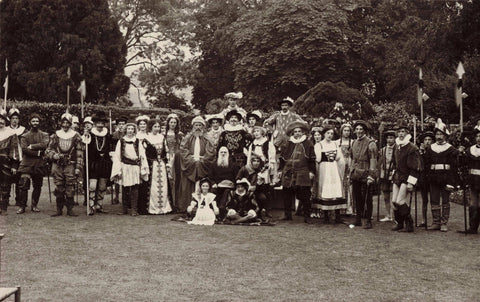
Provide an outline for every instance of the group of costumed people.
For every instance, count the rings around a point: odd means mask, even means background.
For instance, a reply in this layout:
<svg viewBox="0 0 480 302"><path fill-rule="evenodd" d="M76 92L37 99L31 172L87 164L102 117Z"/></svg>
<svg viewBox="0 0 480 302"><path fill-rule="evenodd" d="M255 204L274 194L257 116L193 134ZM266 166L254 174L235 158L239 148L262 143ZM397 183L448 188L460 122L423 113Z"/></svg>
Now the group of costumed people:
<svg viewBox="0 0 480 302"><path fill-rule="evenodd" d="M69 216L77 216L73 211L76 182L80 179L88 180L86 187L89 197L86 205L92 214L105 212L103 202L108 186L113 184L115 194L114 203L118 203L121 191L122 215L133 215L180 213L185 214L189 224L213 225L217 221L235 223L269 221L275 196L283 201L284 215L280 220L292 220L293 210L303 216L306 224L322 220L326 223L341 223L343 215L355 215L354 225L372 229L373 195L378 187L384 199L386 215L381 222L395 221L393 230L412 232L414 227L409 200L412 191L419 190L422 196L422 225L426 226L427 206L431 202L432 222L428 229L447 231L450 209L450 193L461 185L467 184L470 201L469 211L470 223L469 233L476 233L480 222L479 198L480 182L480 126L473 130L470 144L448 142L450 134L447 126L440 119L431 131L426 131L419 136L419 147L413 143L409 125L402 122L381 133L387 145L378 148L378 141L372 137L372 127L368 122L359 120L336 127L328 122L310 125L291 109L295 101L288 97L279 101L280 110L265 119L260 111L247 112L237 104L243 94L231 92L225 95L229 105L219 114L194 117L191 122L191 131L184 135L180 130L181 122L177 114L169 114L165 122L143 115L130 122L127 117L116 118L116 131L111 134L107 128L108 120L102 111L84 119L84 129L80 135L75 117L68 113L62 115L60 121L61 129L50 135L40 130L42 118L35 113L28 118L29 131L19 125L20 113L16 108L0 114L0 210L6 214L12 183L16 184L16 203L19 215L26 212L29 186L33 184L31 210L38 213L38 203L46 162L51 163L51 173L55 187L57 211L53 216L61 216L65 207Z"/></svg>

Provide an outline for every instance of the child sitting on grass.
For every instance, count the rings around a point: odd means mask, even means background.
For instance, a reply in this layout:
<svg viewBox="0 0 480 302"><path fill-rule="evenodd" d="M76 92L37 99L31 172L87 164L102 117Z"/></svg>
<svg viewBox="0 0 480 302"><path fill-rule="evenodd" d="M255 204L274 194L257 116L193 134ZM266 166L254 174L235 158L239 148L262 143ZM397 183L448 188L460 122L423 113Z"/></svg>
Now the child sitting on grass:
<svg viewBox="0 0 480 302"><path fill-rule="evenodd" d="M226 206L227 210L227 215L226 219L234 224L248 222L255 222L257 217L257 213L259 209L258 205L254 197L254 192L248 191L250 184L246 178L242 178L236 182L236 191L229 192Z"/></svg>
<svg viewBox="0 0 480 302"><path fill-rule="evenodd" d="M188 216L190 217L194 216L193 220L188 222L188 224L199 225L213 225L215 221L217 215L219 215L219 209L217 206L215 199L216 195L210 192L211 184L208 178L205 178L199 181L199 191L192 193L192 200L190 205L188 206L187 211Z"/></svg>

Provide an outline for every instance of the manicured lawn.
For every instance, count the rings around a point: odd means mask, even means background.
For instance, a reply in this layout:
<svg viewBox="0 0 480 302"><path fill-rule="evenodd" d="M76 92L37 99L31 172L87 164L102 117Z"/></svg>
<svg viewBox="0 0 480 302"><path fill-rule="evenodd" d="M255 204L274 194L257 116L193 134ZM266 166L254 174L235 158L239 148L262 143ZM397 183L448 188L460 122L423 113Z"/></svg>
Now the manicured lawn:
<svg viewBox="0 0 480 302"><path fill-rule="evenodd" d="M454 231L463 229L463 207L453 204L449 233L428 232L418 228L414 234L390 232L391 223L374 223L374 229L349 228L345 225L305 225L299 218L289 223L279 222L275 227L254 227L217 225L210 227L194 226L172 221L173 215L132 217L114 215L120 211L120 205L106 205L109 214L100 214L90 217L84 215L85 207L75 207L79 217L49 217L55 210L54 204L48 203L48 191L45 186L40 205L41 213L15 214L15 206L9 209L9 215L0 217L0 227L5 236L1 243L1 286L21 286L23 301L284 301L480 301L480 235L461 235Z"/></svg>

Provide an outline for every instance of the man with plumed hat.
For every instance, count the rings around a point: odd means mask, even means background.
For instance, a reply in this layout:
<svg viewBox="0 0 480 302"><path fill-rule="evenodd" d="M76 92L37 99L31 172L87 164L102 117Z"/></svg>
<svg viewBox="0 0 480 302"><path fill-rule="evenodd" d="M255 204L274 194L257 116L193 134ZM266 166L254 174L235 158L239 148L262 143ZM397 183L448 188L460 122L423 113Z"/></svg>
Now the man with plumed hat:
<svg viewBox="0 0 480 302"><path fill-rule="evenodd" d="M395 170L393 177L392 204L394 208L394 214L397 224L393 229L395 232L403 229L404 225L407 232L414 232L414 224L410 213L411 211L410 206L407 201L408 192L412 193L414 190L423 167L418 147L411 142L410 143L411 136L409 133L408 125L404 121L400 121L397 125L396 129L397 137L395 141L396 146L394 154Z"/></svg>
<svg viewBox="0 0 480 302"><path fill-rule="evenodd" d="M223 130L222 124L224 119L223 115L220 112L219 114L215 114L206 116L206 122L209 124L210 128L208 132L206 134L210 140L214 143L215 148L216 148L218 144L219 138Z"/></svg>
<svg viewBox="0 0 480 302"><path fill-rule="evenodd" d="M193 130L183 138L180 148L180 164L181 168L180 187L176 203L179 212L184 212L190 203L192 194L195 189L196 182L203 178L208 176L211 166L215 160L215 150L212 142L205 136L204 131L206 124L205 120L200 116L196 116L192 121Z"/></svg>
<svg viewBox="0 0 480 302"><path fill-rule="evenodd" d="M9 127L13 130L16 135L18 149L14 150L13 159L13 165L17 170L21 161L23 156L19 140L21 136L26 132L26 128L20 125L20 112L16 107L9 109L8 116L10 121L10 125ZM20 175L18 173L12 176L12 182L15 186L15 197L16 205L20 207L19 192L19 188L18 184L20 179Z"/></svg>
<svg viewBox="0 0 480 302"><path fill-rule="evenodd" d="M49 144L45 153L49 160L53 162L52 169L52 173L55 185L54 193L56 197L56 203L57 211L52 217L61 216L63 212L63 207L66 206L68 216L78 216L73 212L74 200L74 187L78 177L80 176L84 164L83 157L83 144L81 136L77 132L72 129L72 115L68 113L64 113L61 117L61 129L56 131L50 138Z"/></svg>
<svg viewBox="0 0 480 302"><path fill-rule="evenodd" d="M225 94L225 96L224 96L228 103L228 105L221 113L222 116L226 116L230 111L235 110L237 111L244 116L248 113L242 108L238 106L237 101L238 101L243 98L243 96L242 92L230 92Z"/></svg>
<svg viewBox="0 0 480 302"><path fill-rule="evenodd" d="M466 233L474 234L478 234L478 229L480 222L480 128L475 128L473 132L474 132L474 138L475 144L466 149L463 157L462 155L462 161L464 165L466 165L468 171L468 175L466 180L469 186L470 195L469 216L469 228Z"/></svg>
<svg viewBox="0 0 480 302"><path fill-rule="evenodd" d="M421 227L425 227L427 221L426 217L428 210L428 204L430 199L429 196L429 184L426 178L426 171L425 166L420 175L417 186L420 190L421 195L422 199L422 222L417 226ZM434 142L435 136L433 132L428 130L419 135L418 142L420 143L419 150L422 161L422 163L425 163L425 152L426 148L430 146Z"/></svg>
<svg viewBox="0 0 480 302"><path fill-rule="evenodd" d="M378 150L375 141L366 135L371 128L369 123L361 120L359 120L354 123L353 128L358 138L352 143L352 165L350 173L350 177L352 184L352 194L356 207L356 215L355 226L362 226L362 218L366 219L364 227L365 229L369 229L373 228L371 219L373 210L372 189L372 184L377 180L377 160Z"/></svg>
<svg viewBox="0 0 480 302"><path fill-rule="evenodd" d="M224 130L219 137L217 149L224 146L228 149L231 157L239 169L246 164L245 148L249 145L252 139L250 133L249 135L241 124L241 122L244 118L244 115L240 112L236 110L232 110L226 114L226 119L229 123L224 125Z"/></svg>
<svg viewBox="0 0 480 302"><path fill-rule="evenodd" d="M0 214L7 215L7 209L9 201L10 189L12 180L12 176L16 174L17 167L13 165L14 157L15 153L18 148L18 140L15 132L12 128L8 127L9 119L6 111L0 109Z"/></svg>
<svg viewBox="0 0 480 302"><path fill-rule="evenodd" d="M110 153L114 151L115 146L106 126L108 120L104 112L98 111L91 117L94 126L87 137L86 143L88 150L88 154L89 182L88 186L89 194L89 202L88 206L91 207L91 214L97 212L101 213L104 212L102 204L107 188L107 181L111 175L112 163Z"/></svg>
<svg viewBox="0 0 480 302"><path fill-rule="evenodd" d="M49 142L49 137L48 133L44 132L39 129L41 121L40 115L34 113L29 117L30 130L23 134L20 139L23 156L17 173L20 175L20 179L18 183L19 191L19 199L20 205L17 214L23 214L27 205L28 195L29 188L31 183L33 187L31 201L31 212L40 212L37 206L39 201L44 175L49 172L45 168L44 154Z"/></svg>
<svg viewBox="0 0 480 302"><path fill-rule="evenodd" d="M307 220L310 215L311 203L310 199L311 195L311 188L315 175L316 168L315 163L315 157L314 146L312 142L308 140L306 134L308 133L309 127L307 123L302 121L294 121L287 126L286 133L290 136L289 140L281 150L280 158L281 182L283 187L284 199L284 215L283 220L292 220L292 205L297 197L303 206L304 212L304 222L310 222Z"/></svg>
<svg viewBox="0 0 480 302"><path fill-rule="evenodd" d="M384 198L384 202L387 214L387 215L379 221L384 222L392 221L391 214L391 198L393 174L395 169L395 163L393 159L393 154L396 147L395 144L396 133L395 130L387 130L383 132L384 139L385 137L386 145L382 148L381 148L378 155L377 168L379 172L379 180L380 190Z"/></svg>
<svg viewBox="0 0 480 302"><path fill-rule="evenodd" d="M447 225L449 218L450 210L449 195L459 183L458 168L458 161L459 151L446 141L450 133L446 126L441 119L438 119L434 130L435 142L425 149L424 163L426 172L426 179L430 186L431 207L433 223L429 230L439 230L443 232L449 231Z"/></svg>
<svg viewBox="0 0 480 302"><path fill-rule="evenodd" d="M287 126L291 123L295 121L302 120L300 116L292 111L291 108L294 104L294 100L290 97L286 97L278 102L280 107L280 111L273 114L268 118L264 122L265 125L269 125L274 126L275 130L273 134L275 145L278 148L289 139L289 138L286 132Z"/></svg>

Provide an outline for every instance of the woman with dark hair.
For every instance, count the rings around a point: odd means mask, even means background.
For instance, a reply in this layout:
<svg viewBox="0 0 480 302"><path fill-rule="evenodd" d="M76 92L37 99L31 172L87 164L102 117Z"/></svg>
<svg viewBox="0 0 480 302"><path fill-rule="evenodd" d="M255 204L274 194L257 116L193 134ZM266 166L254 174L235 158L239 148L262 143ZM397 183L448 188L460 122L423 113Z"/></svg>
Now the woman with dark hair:
<svg viewBox="0 0 480 302"><path fill-rule="evenodd" d="M154 119L149 122L149 133L145 140L147 142L146 154L149 161L151 179L148 210L148 214L166 214L172 211L169 199L168 184L168 180L166 168L166 154L164 146L164 135L160 133L161 128L161 124L159 120Z"/></svg>
<svg viewBox="0 0 480 302"><path fill-rule="evenodd" d="M138 215L148 215L147 206L147 202L149 198L150 181L141 180L138 190ZM144 142L148 134L147 129L150 118L145 115L140 115L135 120L138 130L136 134L136 139L138 139L140 144L144 145L145 148Z"/></svg>
<svg viewBox="0 0 480 302"><path fill-rule="evenodd" d="M347 205L346 205L344 189L340 176L338 163L343 155L334 140L335 130L333 127L325 127L323 135L324 139L319 143L314 146L317 165L317 176L318 176L316 184L317 188L317 195L316 197L319 203L314 206L324 211L325 224L329 222L329 214L327 211L335 210L335 222L341 222L340 209L346 209Z"/></svg>
<svg viewBox="0 0 480 302"><path fill-rule="evenodd" d="M164 147L166 154L166 166L170 187L170 194L171 192L170 200L175 211L178 207L178 201L177 201L179 189L180 179L180 160L179 155L180 145L184 135L180 130L180 120L177 114L173 113L167 116L166 125L166 129L164 143Z"/></svg>
<svg viewBox="0 0 480 302"><path fill-rule="evenodd" d="M347 209L346 213L352 215L354 207L352 199L350 193L350 182L347 176L350 174L351 160L351 148L353 143L353 139L352 137L353 133L353 129L351 125L345 122L340 128L340 138L335 141L340 150L342 154L338 163L339 171L341 180L344 188L345 196L347 203Z"/></svg>
<svg viewBox="0 0 480 302"><path fill-rule="evenodd" d="M319 126L313 126L310 133L311 135L311 140L314 145L314 148L316 149L320 148L317 145L322 141L323 137L323 128ZM321 212L318 206L316 204L319 202L316 200L317 192L316 194L317 187L313 185L312 196L312 210L311 217L314 218L321 218ZM318 172L318 167L320 163L316 161L317 170ZM318 177L318 175L315 176Z"/></svg>

